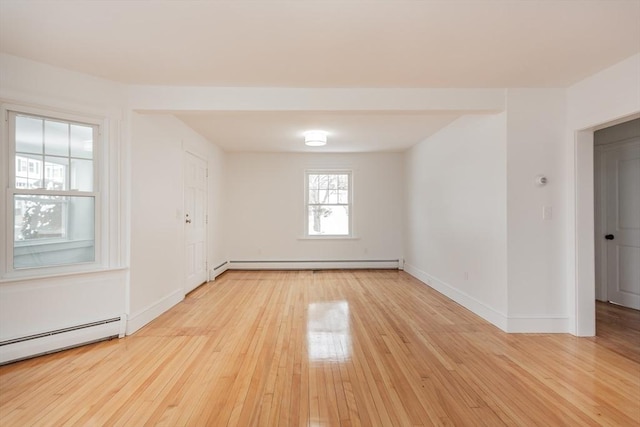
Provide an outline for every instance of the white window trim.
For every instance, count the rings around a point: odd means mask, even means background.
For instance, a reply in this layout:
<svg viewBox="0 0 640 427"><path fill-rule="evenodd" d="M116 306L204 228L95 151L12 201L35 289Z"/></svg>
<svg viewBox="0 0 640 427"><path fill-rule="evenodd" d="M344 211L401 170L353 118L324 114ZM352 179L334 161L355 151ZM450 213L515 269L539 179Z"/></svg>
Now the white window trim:
<svg viewBox="0 0 640 427"><path fill-rule="evenodd" d="M0 175L0 182L4 191L4 209L0 209L0 241L5 241L4 245L0 245L0 282L33 278L52 277L71 274L105 270L107 266L104 257L104 244L103 237L108 220L103 214L103 207L106 202L105 198L108 193L104 180L103 165L107 164L102 154L106 152L106 133L108 122L106 117L67 111L51 107L38 107L25 104L2 102L0 109L2 114L1 135L6 142L0 149L3 160L1 166L5 172ZM61 191L49 190L46 194L57 195L94 197L94 261L62 265L13 269L14 223L14 207L13 202L15 194L31 194L32 190L15 188L15 144L10 137L11 133L10 112L20 114L31 115L94 126L96 130L93 154L93 191ZM33 192L40 194L39 190Z"/></svg>
<svg viewBox="0 0 640 427"><path fill-rule="evenodd" d="M353 171L349 169L310 169L305 170L304 183L304 234L297 240L353 240L358 239L354 233L353 208ZM349 211L348 221L349 233L344 235L327 234L317 235L309 234L309 220L308 216L309 196L309 175L314 175L317 174L326 174L330 175L335 174L344 174L348 175L348 213Z"/></svg>

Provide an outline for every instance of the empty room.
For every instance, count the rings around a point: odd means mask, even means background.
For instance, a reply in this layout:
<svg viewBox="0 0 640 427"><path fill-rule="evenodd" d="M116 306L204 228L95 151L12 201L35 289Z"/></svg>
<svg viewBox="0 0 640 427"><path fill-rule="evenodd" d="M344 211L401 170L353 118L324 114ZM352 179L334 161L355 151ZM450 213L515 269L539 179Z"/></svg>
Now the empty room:
<svg viewBox="0 0 640 427"><path fill-rule="evenodd" d="M0 356L0 426L477 426L640 426L640 0L263 1L65 0L0 0Z"/></svg>

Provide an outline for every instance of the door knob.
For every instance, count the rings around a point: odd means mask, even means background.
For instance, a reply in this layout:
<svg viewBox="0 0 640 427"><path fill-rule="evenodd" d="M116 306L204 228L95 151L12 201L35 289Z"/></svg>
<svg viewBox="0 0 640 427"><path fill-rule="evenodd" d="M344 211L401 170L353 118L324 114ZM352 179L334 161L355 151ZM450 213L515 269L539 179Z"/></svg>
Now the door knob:
<svg viewBox="0 0 640 427"><path fill-rule="evenodd" d="M606 236L605 234L605 239L608 240L614 240L615 236L612 234L607 234Z"/></svg>

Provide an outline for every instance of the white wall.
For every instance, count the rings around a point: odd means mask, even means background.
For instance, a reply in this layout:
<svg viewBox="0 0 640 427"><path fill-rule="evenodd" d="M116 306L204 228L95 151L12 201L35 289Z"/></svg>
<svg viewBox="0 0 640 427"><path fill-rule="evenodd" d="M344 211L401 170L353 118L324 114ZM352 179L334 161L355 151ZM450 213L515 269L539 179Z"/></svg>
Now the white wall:
<svg viewBox="0 0 640 427"><path fill-rule="evenodd" d="M566 193L567 181L565 172L566 154L564 147L565 125L565 91L561 89L509 89L507 95L507 215L508 303L509 331L527 332L534 331L563 332L567 330L568 319L566 287L566 241L564 231L566 227ZM544 186L537 186L535 180L538 175L545 175L549 182ZM550 212L548 219L542 219L545 206Z"/></svg>
<svg viewBox="0 0 640 427"><path fill-rule="evenodd" d="M184 259L183 169L185 150L207 159L209 167L209 211L210 225L208 229L210 246L208 255L209 265L216 265L225 260L221 231L223 225L222 204L223 174L223 153L214 145L193 131L172 115L149 115L132 113L131 162L131 264L129 321L126 333L131 334L184 298Z"/></svg>
<svg viewBox="0 0 640 427"><path fill-rule="evenodd" d="M227 153L227 205L226 244L230 261L350 260L382 260L399 259L402 255L403 187L402 153L355 154L283 154ZM353 226L356 239L344 240L304 240L304 178L306 169L351 169L353 173Z"/></svg>
<svg viewBox="0 0 640 427"><path fill-rule="evenodd" d="M493 115L462 117L431 137L406 152L406 171L407 198L405 270L500 327L506 330L507 298L507 251L506 113Z"/></svg>
<svg viewBox="0 0 640 427"><path fill-rule="evenodd" d="M573 85L567 89L567 119L571 133L575 130L589 129L637 114L640 110L640 53L639 53L616 64Z"/></svg>
<svg viewBox="0 0 640 427"><path fill-rule="evenodd" d="M569 311L571 318L570 331L580 336L590 336L595 334L595 273L594 260L595 256L594 243L594 170L593 166L594 148L593 130L615 124L638 116L640 112L640 54L637 54L575 84L567 89L567 129L565 142L568 189L567 200L568 205L566 234L567 244L567 274Z"/></svg>
<svg viewBox="0 0 640 427"><path fill-rule="evenodd" d="M125 88L119 84L0 53L0 98L5 102L38 108L95 117L103 121L103 146L101 162L103 221L103 243L102 247L103 263L92 271L81 274L42 278L12 279L5 276L0 281L0 341L41 333L121 316L125 313L127 274L124 268L126 264L126 203L122 202L123 189L120 179L120 173L126 153L122 148L123 141L122 132L126 124L123 118L125 99ZM35 348L24 347L13 356L22 357L32 351L37 352L51 350L57 345L71 345L75 342L60 342ZM7 178L5 164L7 152L3 134L1 188L6 188ZM7 196L3 192L0 202L0 223L6 212ZM6 241L12 238L3 226L0 237L3 248ZM6 258L3 252L0 256L4 262Z"/></svg>
<svg viewBox="0 0 640 427"><path fill-rule="evenodd" d="M407 177L406 270L501 328L510 332L565 332L569 329L566 278L566 195L567 191L565 137L565 91L560 89L509 89L506 93L506 112L491 116L464 116L407 152ZM548 184L542 187L535 184L537 175L547 176ZM543 220L544 207L550 215Z"/></svg>

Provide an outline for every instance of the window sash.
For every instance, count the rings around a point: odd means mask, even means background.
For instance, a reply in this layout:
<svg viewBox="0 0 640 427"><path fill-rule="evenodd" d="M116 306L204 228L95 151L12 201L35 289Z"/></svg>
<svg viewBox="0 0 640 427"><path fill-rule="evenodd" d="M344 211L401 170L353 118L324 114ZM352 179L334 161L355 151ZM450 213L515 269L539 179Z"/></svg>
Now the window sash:
<svg viewBox="0 0 640 427"><path fill-rule="evenodd" d="M305 173L305 189L304 236L311 238L338 237L353 237L353 212L352 201L353 199L352 170L307 170ZM309 220L309 210L315 207L325 207L346 208L347 212L347 233L340 233L315 234L309 232L310 225ZM347 202L334 202L330 203L321 201L315 202L310 202L310 191L332 191L347 192ZM318 184L312 185L310 177L314 175L335 177L333 182L330 178L325 181L325 185ZM346 176L346 189L344 186L344 182L341 176ZM335 180L335 186L331 185Z"/></svg>
<svg viewBox="0 0 640 427"><path fill-rule="evenodd" d="M8 113L9 147L9 158L13 160L9 162L9 189L22 191L43 191L42 195L48 194L53 195L72 195L80 193L97 195L99 191L99 153L97 149L101 135L99 123L89 120L83 121L69 118L59 117L53 114L43 114L9 109ZM73 156L70 145L66 155L50 154L43 148L42 153L30 153L16 150L16 117L26 117L65 123L66 124L92 128L92 158ZM92 174L92 191L76 189L60 190L49 190L45 188L27 189L17 186L16 179L17 172L23 172L16 170L18 156L26 158L26 172L28 174L34 173L42 176L36 179L46 180L45 174L47 158L58 158L68 160L67 169L65 179L67 186L71 187L71 160L84 161L91 161L93 169ZM42 160L35 160L36 156ZM34 163L28 160L35 159Z"/></svg>
<svg viewBox="0 0 640 427"><path fill-rule="evenodd" d="M7 167L5 178L7 184L5 222L5 242L3 267L0 273L6 277L29 277L33 275L42 276L78 271L85 271L103 263L102 221L101 208L102 201L100 176L101 164L100 154L102 143L102 128L106 122L100 119L46 111L15 105L4 104L3 109L6 119L6 134L8 143L6 147L7 161L2 165ZM66 237L44 238L37 242L15 241L15 197L20 195L31 196L56 196L89 198L93 200L93 214L91 219L93 255L93 260L67 263L66 264L48 263L26 267L14 267L15 252L24 247L35 246L50 247L86 245L83 241ZM16 120L18 116L61 122L71 126L75 125L92 129L91 138L92 147L87 149L91 154L84 157L71 153L78 149L71 146L74 142L69 138L67 154L60 155L47 153L44 146L41 154L25 153L16 150ZM19 165L16 157L39 158L33 168L39 168L38 177L42 174L43 186L49 178L45 176L47 159L54 158L66 159L69 164L73 161L90 161L92 169L90 176L92 186L90 190L70 189L74 179L70 165L64 173L67 189L27 188L18 185L16 178L18 174L27 176L31 161L22 159ZM75 225L70 223L70 219L66 216L66 229L69 230ZM83 181L76 181L74 187L82 187Z"/></svg>

